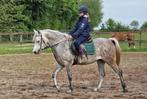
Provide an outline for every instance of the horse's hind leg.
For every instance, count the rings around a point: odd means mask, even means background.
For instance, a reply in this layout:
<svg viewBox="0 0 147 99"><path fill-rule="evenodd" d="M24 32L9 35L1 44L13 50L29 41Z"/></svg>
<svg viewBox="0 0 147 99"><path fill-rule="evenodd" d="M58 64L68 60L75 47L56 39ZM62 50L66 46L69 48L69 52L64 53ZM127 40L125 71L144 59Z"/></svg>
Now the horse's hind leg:
<svg viewBox="0 0 147 99"><path fill-rule="evenodd" d="M103 82L104 77L105 75L105 71L104 66L105 62L102 60L98 60L97 62L98 66L99 76L100 80L99 80L97 88L94 89L94 91L98 91L100 89Z"/></svg>
<svg viewBox="0 0 147 99"><path fill-rule="evenodd" d="M52 78L54 82L54 86L56 87L58 91L60 91L60 87L57 82L57 76L59 72L63 69L63 66L62 66L58 64L57 65L57 66L53 73L52 74Z"/></svg>
<svg viewBox="0 0 147 99"><path fill-rule="evenodd" d="M135 47L135 43L136 42L132 41L131 44L133 47L134 49Z"/></svg>
<svg viewBox="0 0 147 99"><path fill-rule="evenodd" d="M123 73L121 69L119 68L117 64L113 64L112 66L111 64L112 69L117 73L120 79L122 88L123 88L123 92L127 92L126 85L123 77Z"/></svg>
<svg viewBox="0 0 147 99"><path fill-rule="evenodd" d="M131 42L129 40L128 42L128 46L130 49L131 45Z"/></svg>

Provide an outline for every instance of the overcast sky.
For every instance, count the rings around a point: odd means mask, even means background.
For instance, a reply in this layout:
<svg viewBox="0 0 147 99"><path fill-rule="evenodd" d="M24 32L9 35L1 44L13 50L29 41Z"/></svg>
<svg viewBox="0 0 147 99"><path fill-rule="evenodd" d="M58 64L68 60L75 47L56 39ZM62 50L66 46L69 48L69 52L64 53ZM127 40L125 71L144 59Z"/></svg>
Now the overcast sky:
<svg viewBox="0 0 147 99"><path fill-rule="evenodd" d="M102 5L103 3L103 9L102 9L104 14L103 18L103 22L104 22L109 18L111 18L124 24L131 24L129 23L133 20L135 20L139 21L140 26L145 20L147 23L147 0L101 0L103 1Z"/></svg>

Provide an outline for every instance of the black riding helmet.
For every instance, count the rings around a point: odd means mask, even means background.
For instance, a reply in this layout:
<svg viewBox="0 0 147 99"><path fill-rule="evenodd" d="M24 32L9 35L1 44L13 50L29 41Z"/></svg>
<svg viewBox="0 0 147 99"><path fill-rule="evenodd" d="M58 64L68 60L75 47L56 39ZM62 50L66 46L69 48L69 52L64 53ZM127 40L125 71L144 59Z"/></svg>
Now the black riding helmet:
<svg viewBox="0 0 147 99"><path fill-rule="evenodd" d="M87 14L88 13L88 9L86 5L81 5L79 9L79 13L82 13Z"/></svg>

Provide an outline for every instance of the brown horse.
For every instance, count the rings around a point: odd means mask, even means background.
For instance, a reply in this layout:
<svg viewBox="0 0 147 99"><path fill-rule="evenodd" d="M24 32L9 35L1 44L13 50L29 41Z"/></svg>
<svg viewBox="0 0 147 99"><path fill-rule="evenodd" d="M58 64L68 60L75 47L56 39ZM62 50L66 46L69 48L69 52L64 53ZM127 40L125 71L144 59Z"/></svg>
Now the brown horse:
<svg viewBox="0 0 147 99"><path fill-rule="evenodd" d="M128 46L131 47L133 46L135 49L135 41L134 43L135 36L133 32L116 32L112 34L112 37L116 38L118 41L127 41L128 42Z"/></svg>

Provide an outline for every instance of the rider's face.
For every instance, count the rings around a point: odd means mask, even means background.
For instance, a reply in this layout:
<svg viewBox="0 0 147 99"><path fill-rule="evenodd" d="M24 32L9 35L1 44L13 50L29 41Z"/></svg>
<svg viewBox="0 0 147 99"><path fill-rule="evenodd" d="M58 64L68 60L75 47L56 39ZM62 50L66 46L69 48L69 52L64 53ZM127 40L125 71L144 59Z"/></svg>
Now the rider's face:
<svg viewBox="0 0 147 99"><path fill-rule="evenodd" d="M79 14L80 17L84 15L83 11L82 13L81 11Z"/></svg>

